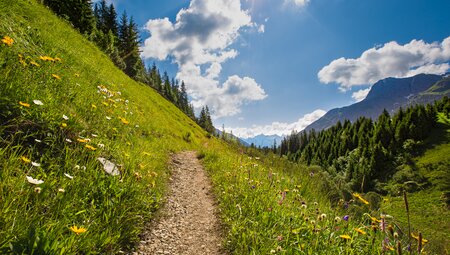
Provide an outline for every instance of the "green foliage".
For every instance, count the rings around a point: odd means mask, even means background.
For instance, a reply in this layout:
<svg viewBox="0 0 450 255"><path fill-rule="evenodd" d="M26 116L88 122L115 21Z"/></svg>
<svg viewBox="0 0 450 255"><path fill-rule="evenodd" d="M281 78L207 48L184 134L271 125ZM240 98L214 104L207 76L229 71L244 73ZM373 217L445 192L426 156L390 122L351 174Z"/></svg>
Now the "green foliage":
<svg viewBox="0 0 450 255"><path fill-rule="evenodd" d="M429 134L429 130L437 129L437 113L445 111L450 103L449 98L445 97L431 106L415 105L405 110L401 109L391 118L388 112L384 111L375 123L366 118L360 118L354 123L346 121L342 124L340 122L326 130L319 132L312 131L308 133L302 132L297 134L295 133L284 139L280 147L281 155L287 155L291 160L303 162L307 164L318 164L335 176L339 173L345 173L345 178L352 190L364 192L375 190L382 193L395 191L405 182L411 182L402 186L411 190L420 188L426 181L414 170L408 171L401 165L407 163L408 159L420 152L423 145L423 141ZM396 182L390 187L384 186L393 178ZM440 159L448 158L448 155Z"/></svg>

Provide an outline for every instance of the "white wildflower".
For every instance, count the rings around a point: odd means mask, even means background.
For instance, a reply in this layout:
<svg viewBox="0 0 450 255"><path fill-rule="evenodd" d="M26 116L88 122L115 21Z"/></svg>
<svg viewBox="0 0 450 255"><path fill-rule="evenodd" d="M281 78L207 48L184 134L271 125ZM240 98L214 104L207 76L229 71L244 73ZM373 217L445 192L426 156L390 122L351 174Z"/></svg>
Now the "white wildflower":
<svg viewBox="0 0 450 255"><path fill-rule="evenodd" d="M69 120L69 117L63 114L62 117L64 120Z"/></svg>
<svg viewBox="0 0 450 255"><path fill-rule="evenodd" d="M35 179L30 176L26 176L27 181L32 184L38 185L44 183L44 181L42 180Z"/></svg>
<svg viewBox="0 0 450 255"><path fill-rule="evenodd" d="M66 142L71 143L72 143L72 140L71 140L67 138L68 139L65 139Z"/></svg>
<svg viewBox="0 0 450 255"><path fill-rule="evenodd" d="M37 105L44 105L42 101L38 100L33 100L33 103Z"/></svg>
<svg viewBox="0 0 450 255"><path fill-rule="evenodd" d="M73 179L74 177L66 173L63 174L70 179Z"/></svg>
<svg viewBox="0 0 450 255"><path fill-rule="evenodd" d="M65 189L61 188L60 189L59 187L58 192L64 193L65 191Z"/></svg>
<svg viewBox="0 0 450 255"><path fill-rule="evenodd" d="M36 142L41 143L42 141L43 140L35 139Z"/></svg>
<svg viewBox="0 0 450 255"><path fill-rule="evenodd" d="M106 145L99 143L101 144L98 144L99 149L100 148L104 148L105 146Z"/></svg>
<svg viewBox="0 0 450 255"><path fill-rule="evenodd" d="M112 118L108 116L106 116L107 121L108 120L111 120Z"/></svg>
<svg viewBox="0 0 450 255"><path fill-rule="evenodd" d="M36 162L31 162L32 166L39 167L41 166L41 164Z"/></svg>

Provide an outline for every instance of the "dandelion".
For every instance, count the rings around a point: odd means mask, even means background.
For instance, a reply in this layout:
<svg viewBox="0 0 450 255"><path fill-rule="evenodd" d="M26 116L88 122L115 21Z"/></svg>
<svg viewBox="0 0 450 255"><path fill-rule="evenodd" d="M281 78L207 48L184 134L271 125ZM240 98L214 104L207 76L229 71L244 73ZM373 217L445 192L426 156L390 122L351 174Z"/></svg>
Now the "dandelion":
<svg viewBox="0 0 450 255"><path fill-rule="evenodd" d="M90 145L86 144L85 147L86 148L93 151L97 150L98 149Z"/></svg>
<svg viewBox="0 0 450 255"><path fill-rule="evenodd" d="M363 230L359 228L355 228L355 231L363 235L366 235L366 232Z"/></svg>
<svg viewBox="0 0 450 255"><path fill-rule="evenodd" d="M39 185L43 183L45 182L42 180L35 179L29 176L26 176L27 181L32 184Z"/></svg>
<svg viewBox="0 0 450 255"><path fill-rule="evenodd" d="M32 166L39 167L42 165L36 162L31 162Z"/></svg>
<svg viewBox="0 0 450 255"><path fill-rule="evenodd" d="M40 192L41 194L42 188L38 187L37 187L33 189L35 190L34 191L39 194Z"/></svg>
<svg viewBox="0 0 450 255"><path fill-rule="evenodd" d="M353 193L353 196L359 200L363 203L367 205L369 204L369 202L363 198L360 194L356 193Z"/></svg>
<svg viewBox="0 0 450 255"><path fill-rule="evenodd" d="M348 235L340 235L339 237L345 240L351 240L351 237Z"/></svg>
<svg viewBox="0 0 450 255"><path fill-rule="evenodd" d="M14 42L14 41L11 37L7 36L4 36L2 40L1 41L8 46L11 46Z"/></svg>
<svg viewBox="0 0 450 255"><path fill-rule="evenodd" d="M81 143L86 143L90 141L87 139L77 138L77 141Z"/></svg>
<svg viewBox="0 0 450 255"><path fill-rule="evenodd" d="M33 103L37 105L41 105L40 106L44 105L42 101L38 100L33 100Z"/></svg>
<svg viewBox="0 0 450 255"><path fill-rule="evenodd" d="M40 59L43 61L49 61L54 62L54 58L47 56L40 56Z"/></svg>
<svg viewBox="0 0 450 255"><path fill-rule="evenodd" d="M31 160L24 156L21 156L20 158L23 162L29 164L27 163L31 163Z"/></svg>
<svg viewBox="0 0 450 255"><path fill-rule="evenodd" d="M67 126L67 124L65 123L61 123L61 127L64 128L68 127Z"/></svg>
<svg viewBox="0 0 450 255"><path fill-rule="evenodd" d="M59 187L58 192L63 193L65 192L65 189L61 188L60 189Z"/></svg>
<svg viewBox="0 0 450 255"><path fill-rule="evenodd" d="M58 80L61 80L61 77L59 75L53 74L52 73L52 77Z"/></svg>
<svg viewBox="0 0 450 255"><path fill-rule="evenodd" d="M19 100L19 105L21 105L21 106L29 108L30 106L30 104L20 101Z"/></svg>
<svg viewBox="0 0 450 255"><path fill-rule="evenodd" d="M74 225L75 226L70 227L70 230L76 234L78 235L82 233L84 233L88 230L87 229L82 227L78 228L78 227Z"/></svg>
<svg viewBox="0 0 450 255"><path fill-rule="evenodd" d="M130 122L125 119L126 118L119 117L120 120L123 124L128 125L129 123Z"/></svg>
<svg viewBox="0 0 450 255"><path fill-rule="evenodd" d="M66 173L64 173L65 176L70 179L73 179L74 177Z"/></svg>
<svg viewBox="0 0 450 255"><path fill-rule="evenodd" d="M30 61L30 64L36 66L36 67L40 67L40 65L38 63L34 61Z"/></svg>

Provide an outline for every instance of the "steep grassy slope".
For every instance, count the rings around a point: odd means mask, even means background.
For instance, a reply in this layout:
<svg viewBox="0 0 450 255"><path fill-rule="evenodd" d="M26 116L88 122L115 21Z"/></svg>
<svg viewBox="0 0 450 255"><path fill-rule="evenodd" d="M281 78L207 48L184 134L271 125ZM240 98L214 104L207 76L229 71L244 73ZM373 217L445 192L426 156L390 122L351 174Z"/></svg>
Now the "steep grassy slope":
<svg viewBox="0 0 450 255"><path fill-rule="evenodd" d="M204 132L191 120L151 89L135 82L121 72L93 45L46 9L33 1L1 0L0 5L0 38L7 36L13 39L13 44L1 43L0 48L0 202L0 253L4 253L12 247L15 252L31 253L30 248L34 246L36 251L62 251L66 253L97 253L116 252L133 244L144 223L151 216L162 196L167 175L166 164L170 152L194 148L203 142ZM106 174L97 157L107 158L120 168L120 175L113 176ZM78 235L70 232L73 226L82 227L88 230ZM39 185L28 183L26 176L45 181Z"/></svg>
<svg viewBox="0 0 450 255"><path fill-rule="evenodd" d="M412 194L410 200L410 206L412 214L412 224L413 228L422 230L424 235L432 238L429 245L434 250L446 255L450 250L450 212L448 206L445 202L449 195L450 191L450 120L443 115L445 114L439 114L438 127L431 132L429 137L425 141L424 145L425 149L422 154L414 159L412 168L427 179L431 186L419 192ZM391 203L385 205L384 209L394 214L402 224L406 224L407 220L402 199L401 197L391 197Z"/></svg>
<svg viewBox="0 0 450 255"><path fill-rule="evenodd" d="M336 208L330 206L326 194L330 187L317 168L307 168L276 157L250 156L241 148L231 146L213 138L208 138L196 124L151 89L130 79L121 72L92 44L42 6L31 0L0 0L0 9L0 51L0 254L118 254L133 248L145 223L152 218L152 214L160 205L168 175L167 162L170 153L190 149L198 150L208 170L215 188L227 237L226 246L232 254L375 254L392 253L399 242L405 253L407 237L394 224L393 231L399 231L398 237L380 227L379 211L370 211L372 200L367 201L357 195L339 203ZM118 167L119 175L114 176L105 172L97 157L106 158ZM387 224L395 223L395 219L385 218ZM413 249L417 249L417 242L413 243Z"/></svg>

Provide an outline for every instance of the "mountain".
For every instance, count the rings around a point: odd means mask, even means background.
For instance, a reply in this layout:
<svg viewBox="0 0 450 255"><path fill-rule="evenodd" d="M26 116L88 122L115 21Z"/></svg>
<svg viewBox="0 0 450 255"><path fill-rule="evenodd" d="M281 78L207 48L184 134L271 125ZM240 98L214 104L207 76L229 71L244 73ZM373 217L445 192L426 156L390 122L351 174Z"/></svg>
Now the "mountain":
<svg viewBox="0 0 450 255"><path fill-rule="evenodd" d="M405 107L416 104L427 104L439 99L446 95L450 95L450 75L419 74L415 76L406 78L387 78L379 81L374 84L366 98L360 102L345 107L333 109L329 111L322 117L308 126L305 130L308 131L315 129L316 131L326 129L330 127L339 121L343 121L347 119L353 122L362 116L369 117L375 120L382 112L385 108L391 114L401 107Z"/></svg>
<svg viewBox="0 0 450 255"><path fill-rule="evenodd" d="M244 146L250 146L250 144L248 143L243 139L234 135L231 133L225 132L227 137L233 139L231 140L236 140L241 144ZM220 137L222 136L223 131L220 130L216 128L215 129L216 134Z"/></svg>
<svg viewBox="0 0 450 255"><path fill-rule="evenodd" d="M263 134L253 137L242 139L243 140L249 145L253 144L254 145L257 147L271 147L275 144L274 143L275 140L278 146L283 138L284 137L282 137L278 135L264 135Z"/></svg>

